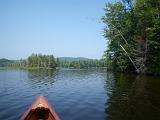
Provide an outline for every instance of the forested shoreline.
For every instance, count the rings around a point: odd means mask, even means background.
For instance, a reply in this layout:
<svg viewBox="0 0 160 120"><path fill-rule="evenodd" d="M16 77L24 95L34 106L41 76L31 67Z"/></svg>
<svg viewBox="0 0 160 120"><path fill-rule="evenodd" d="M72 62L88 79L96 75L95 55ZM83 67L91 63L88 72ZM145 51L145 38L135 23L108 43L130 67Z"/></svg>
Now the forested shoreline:
<svg viewBox="0 0 160 120"><path fill-rule="evenodd" d="M80 58L64 57L56 58L52 55L33 54L32 54L26 59L16 60L0 59L0 67L3 68L16 68L33 69L38 69L42 68L49 69L55 69L56 67L61 68L75 68L79 69L88 68L101 68L106 66L104 60L100 59L101 60L96 59Z"/></svg>
<svg viewBox="0 0 160 120"><path fill-rule="evenodd" d="M83 60L69 61L63 60L65 61L58 61L58 67L65 68L102 68L106 67L106 65L104 61L105 60L100 59L102 60L92 59L83 59Z"/></svg>
<svg viewBox="0 0 160 120"><path fill-rule="evenodd" d="M4 67L17 68L30 68L28 69L37 68L56 68L57 66L56 60L53 55L48 55L36 54L32 53L34 54L30 55L27 59L15 60L1 59L1 62L0 67Z"/></svg>
<svg viewBox="0 0 160 120"><path fill-rule="evenodd" d="M102 18L103 21L105 25L104 32L104 36L106 39L107 43L107 47L103 57L104 57L105 60L107 65L107 68L115 71L128 72L135 72L139 74L145 74L160 75L160 1L158 0L123 0L123 2L109 3L107 3L104 10L105 10L105 14Z"/></svg>

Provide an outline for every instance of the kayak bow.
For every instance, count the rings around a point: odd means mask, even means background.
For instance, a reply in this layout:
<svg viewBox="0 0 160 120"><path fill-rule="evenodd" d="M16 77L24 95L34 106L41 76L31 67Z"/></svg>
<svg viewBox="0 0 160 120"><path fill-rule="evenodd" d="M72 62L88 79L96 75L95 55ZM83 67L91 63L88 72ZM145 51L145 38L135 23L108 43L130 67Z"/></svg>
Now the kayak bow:
<svg viewBox="0 0 160 120"><path fill-rule="evenodd" d="M49 104L45 97L41 96L39 96L33 103L30 108L26 111L20 119L21 120L60 120L60 119L54 110Z"/></svg>

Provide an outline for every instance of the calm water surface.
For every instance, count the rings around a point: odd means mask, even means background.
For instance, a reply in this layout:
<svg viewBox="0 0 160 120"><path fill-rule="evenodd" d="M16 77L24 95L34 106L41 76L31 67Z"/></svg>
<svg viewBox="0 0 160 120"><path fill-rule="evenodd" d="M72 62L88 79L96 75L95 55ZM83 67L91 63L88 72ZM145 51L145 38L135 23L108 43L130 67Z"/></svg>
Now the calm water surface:
<svg viewBox="0 0 160 120"><path fill-rule="evenodd" d="M35 98L39 95L44 95L48 100L51 105L53 105L56 111L62 120L127 120L160 120L160 77L153 77L139 76L123 74L117 74L107 71L103 69L78 70L64 69L58 70L31 70L33 71L25 70L0 70L0 120L18 120L24 111L28 108Z"/></svg>

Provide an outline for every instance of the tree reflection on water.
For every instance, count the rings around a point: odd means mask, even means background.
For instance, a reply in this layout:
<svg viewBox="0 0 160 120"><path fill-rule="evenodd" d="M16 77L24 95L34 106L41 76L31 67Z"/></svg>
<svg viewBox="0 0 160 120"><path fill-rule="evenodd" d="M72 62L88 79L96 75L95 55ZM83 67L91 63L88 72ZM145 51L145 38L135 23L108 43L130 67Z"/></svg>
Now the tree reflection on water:
<svg viewBox="0 0 160 120"><path fill-rule="evenodd" d="M105 112L107 116L106 117L107 120L160 120L160 81L158 77L150 77L131 75L122 74L118 74L110 75L109 73L108 77L112 77L112 79L106 79L108 80L112 80L112 85L112 89L111 93L107 93L109 97L109 98L106 103L106 107ZM108 85L108 81L106 81L105 89L106 88L108 92L108 90L107 86L111 86L111 85Z"/></svg>

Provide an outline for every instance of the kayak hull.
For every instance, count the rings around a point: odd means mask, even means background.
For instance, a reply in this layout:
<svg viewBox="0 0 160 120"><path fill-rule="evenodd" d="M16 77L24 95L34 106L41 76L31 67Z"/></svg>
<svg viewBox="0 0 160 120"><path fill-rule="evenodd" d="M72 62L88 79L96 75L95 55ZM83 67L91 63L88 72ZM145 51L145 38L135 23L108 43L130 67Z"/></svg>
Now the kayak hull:
<svg viewBox="0 0 160 120"><path fill-rule="evenodd" d="M20 119L21 120L60 120L59 116L57 115L55 111L49 104L46 98L42 96L37 97L36 99L32 104L28 110L24 113Z"/></svg>

